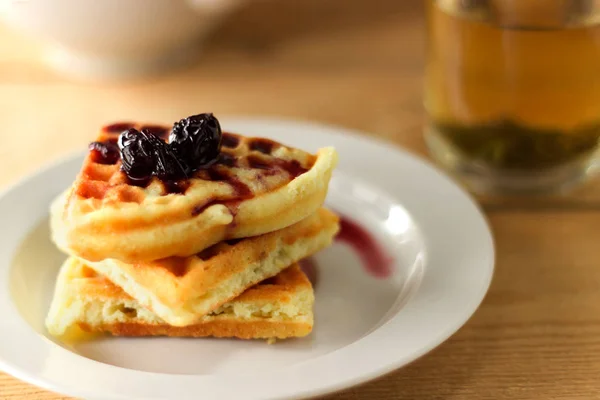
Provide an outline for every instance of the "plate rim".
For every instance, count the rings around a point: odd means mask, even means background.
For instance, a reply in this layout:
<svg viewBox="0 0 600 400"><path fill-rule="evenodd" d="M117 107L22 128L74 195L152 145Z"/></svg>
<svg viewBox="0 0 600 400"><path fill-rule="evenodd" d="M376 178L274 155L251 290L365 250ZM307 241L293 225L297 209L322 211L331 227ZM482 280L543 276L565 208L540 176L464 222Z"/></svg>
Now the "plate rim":
<svg viewBox="0 0 600 400"><path fill-rule="evenodd" d="M434 340L430 340L430 345L421 347L419 351L411 353L410 360L400 359L362 373L359 378L339 379L334 383L312 390L303 390L299 397L295 395L279 396L273 398L306 398L334 392L364 383L392 372L420 358L444 342L468 321L479 307L488 292L495 271L495 245L489 223L482 210L473 197L430 161L405 148L395 145L391 142L362 132L339 126L306 120L264 116L245 116L225 116L222 120L222 126L229 124L233 126L257 125L286 126L309 131L325 132L329 135L338 136L338 140L345 140L349 137L365 145L383 146L400 158L405 158L430 172L434 172L437 178L451 185L472 211L473 215L484 228L490 247L490 264L486 266L487 274L481 283L480 291L473 298L467 309L461 312L461 317L456 319L451 328L440 334ZM57 157L12 183L8 184L0 193L0 201L4 199L8 194L48 171L55 169L80 157L85 151L76 151ZM68 392L43 378L11 367L0 353L0 369L22 380L55 392L78 396L90 397L89 393ZM176 375L127 370L127 375L163 376L182 381L186 379L175 379ZM316 359L311 359L292 365L286 369L292 371L302 367ZM110 368L115 368L123 372L124 368L104 364L75 355L90 362L97 363ZM389 325L396 318L396 314L391 319L376 330L378 331ZM102 396L108 395L112 398L124 398L117 393L102 394ZM343 352L346 347L317 358L318 359L337 353ZM402 309L403 310L412 302L412 297ZM362 342L364 338L352 344ZM30 329L29 324L22 322ZM99 396L96 392L92 397ZM8 258L13 258L11 253ZM4 336L0 331L0 337ZM345 170L344 174L349 175Z"/></svg>

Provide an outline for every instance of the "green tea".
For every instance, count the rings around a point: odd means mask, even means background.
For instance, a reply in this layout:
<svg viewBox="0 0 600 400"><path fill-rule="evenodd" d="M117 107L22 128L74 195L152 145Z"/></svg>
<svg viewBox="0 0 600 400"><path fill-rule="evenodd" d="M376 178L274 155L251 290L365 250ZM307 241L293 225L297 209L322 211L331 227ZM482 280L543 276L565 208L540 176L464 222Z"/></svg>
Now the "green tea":
<svg viewBox="0 0 600 400"><path fill-rule="evenodd" d="M597 148L600 135L600 26L597 22L599 15L593 3L578 1L531 0L521 1L477 1L427 0L429 46L426 73L425 105L434 130L464 157L485 164L491 168L528 170L555 167L591 153Z"/></svg>

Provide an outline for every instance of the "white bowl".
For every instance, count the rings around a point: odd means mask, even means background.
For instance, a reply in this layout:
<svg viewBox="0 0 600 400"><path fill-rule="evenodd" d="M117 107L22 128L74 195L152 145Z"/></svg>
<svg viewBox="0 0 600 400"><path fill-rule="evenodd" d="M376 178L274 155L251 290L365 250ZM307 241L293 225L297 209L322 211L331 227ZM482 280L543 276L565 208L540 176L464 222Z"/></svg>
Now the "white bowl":
<svg viewBox="0 0 600 400"><path fill-rule="evenodd" d="M230 11L240 4L241 0L46 0L8 0L0 3L0 15L10 26L42 40L48 45L47 59L51 66L59 71L75 77L96 78L118 78L144 75L180 65L195 58L199 51L198 45L210 30Z"/></svg>

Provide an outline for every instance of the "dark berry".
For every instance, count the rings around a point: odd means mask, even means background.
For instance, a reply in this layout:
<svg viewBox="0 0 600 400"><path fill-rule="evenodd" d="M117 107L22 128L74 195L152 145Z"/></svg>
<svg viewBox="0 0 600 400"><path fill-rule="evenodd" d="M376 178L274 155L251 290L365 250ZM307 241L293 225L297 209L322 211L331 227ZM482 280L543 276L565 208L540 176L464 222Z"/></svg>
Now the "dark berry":
<svg viewBox="0 0 600 400"><path fill-rule="evenodd" d="M120 135L118 142L122 158L122 169L132 181L144 181L149 179L153 174L164 180L175 180L187 178L186 171L168 145L151 131L146 129L139 131L135 129L128 129Z"/></svg>
<svg viewBox="0 0 600 400"><path fill-rule="evenodd" d="M126 144L121 148L122 165L122 169L132 181L141 180L145 180L151 177L154 171L156 163L152 146L145 138L142 133L135 131L138 133L127 131L131 136L135 135L135 138L130 137L125 140L121 140L118 142Z"/></svg>
<svg viewBox="0 0 600 400"><path fill-rule="evenodd" d="M222 135L220 124L216 118L210 113L204 113L185 118L174 124L173 128L169 137L169 144L175 154L182 163L186 164L187 168L192 171L209 166L217 160L220 152Z"/></svg>
<svg viewBox="0 0 600 400"><path fill-rule="evenodd" d="M118 139L118 146L120 150L121 150L132 141L137 140L137 138L140 133L137 129L131 128L126 130L121 133Z"/></svg>
<svg viewBox="0 0 600 400"><path fill-rule="evenodd" d="M108 142L92 142L89 146L92 161L102 164L114 164L118 161L120 156L118 147L114 143Z"/></svg>
<svg viewBox="0 0 600 400"><path fill-rule="evenodd" d="M154 173L162 180L174 180L187 178L186 168L179 162L176 156L168 145L151 132L144 129L140 132L144 139L142 139L151 145L155 161Z"/></svg>
<svg viewBox="0 0 600 400"><path fill-rule="evenodd" d="M166 140L170 132L169 129L163 126L157 125L144 125L146 126L142 126L140 130L146 130L157 136L163 140Z"/></svg>
<svg viewBox="0 0 600 400"><path fill-rule="evenodd" d="M222 135L220 126L216 118L211 114L199 114L182 120L175 124L169 136L170 143L168 145L161 137L165 133L156 127L148 126L140 131L133 128L126 129L120 135L116 145L112 144L118 156L119 149L122 161L121 168L132 182L149 182L152 176L156 176L165 181L176 181L188 178L191 173L198 169L207 167L215 162L219 157Z"/></svg>

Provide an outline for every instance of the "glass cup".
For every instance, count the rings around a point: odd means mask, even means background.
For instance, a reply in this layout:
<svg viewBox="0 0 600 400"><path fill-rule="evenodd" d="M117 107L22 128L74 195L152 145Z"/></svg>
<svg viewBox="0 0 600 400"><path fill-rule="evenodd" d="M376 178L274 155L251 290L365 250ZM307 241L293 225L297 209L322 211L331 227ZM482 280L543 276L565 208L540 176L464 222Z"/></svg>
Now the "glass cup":
<svg viewBox="0 0 600 400"><path fill-rule="evenodd" d="M544 192L567 188L589 176L597 169L600 131L600 1L592 0L426 0L428 40L425 79L425 106L428 118L425 138L433 157L477 192Z"/></svg>

